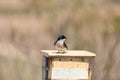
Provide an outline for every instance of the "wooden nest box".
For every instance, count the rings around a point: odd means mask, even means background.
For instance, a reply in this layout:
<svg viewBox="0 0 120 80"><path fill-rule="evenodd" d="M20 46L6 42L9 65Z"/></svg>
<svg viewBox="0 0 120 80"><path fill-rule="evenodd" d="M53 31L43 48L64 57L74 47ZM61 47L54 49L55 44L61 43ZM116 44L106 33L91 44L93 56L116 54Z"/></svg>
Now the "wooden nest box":
<svg viewBox="0 0 120 80"><path fill-rule="evenodd" d="M93 53L87 51L71 50L70 50L65 53L56 53L59 51L53 50L41 50L42 54L43 52L42 67L43 67L42 70L42 80L91 80L91 71L89 67L89 62L90 58L94 58L96 55Z"/></svg>

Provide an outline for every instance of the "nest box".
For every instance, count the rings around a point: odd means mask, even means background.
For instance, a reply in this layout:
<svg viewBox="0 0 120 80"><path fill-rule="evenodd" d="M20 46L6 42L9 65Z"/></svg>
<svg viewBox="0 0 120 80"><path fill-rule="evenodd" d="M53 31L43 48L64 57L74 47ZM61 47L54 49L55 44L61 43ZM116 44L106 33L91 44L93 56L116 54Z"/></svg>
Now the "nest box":
<svg viewBox="0 0 120 80"><path fill-rule="evenodd" d="M96 55L93 53L87 51L71 50L70 50L65 53L56 53L59 51L53 50L41 50L42 54L43 52L42 67L43 67L42 70L42 80L91 80L91 72L92 72L90 68L89 67L89 62L90 58L94 58Z"/></svg>

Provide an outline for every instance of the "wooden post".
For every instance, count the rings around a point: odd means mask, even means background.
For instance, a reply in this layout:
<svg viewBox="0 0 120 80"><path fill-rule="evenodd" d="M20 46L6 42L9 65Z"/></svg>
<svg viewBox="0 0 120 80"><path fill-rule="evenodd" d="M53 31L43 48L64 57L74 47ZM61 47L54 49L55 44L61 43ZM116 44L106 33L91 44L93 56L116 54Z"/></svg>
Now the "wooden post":
<svg viewBox="0 0 120 80"><path fill-rule="evenodd" d="M71 50L70 50L63 54L61 53L57 53L57 51L55 50L41 50L41 53L42 51L44 57L43 60L43 73L42 78L43 76L42 80L91 80L91 76L92 72L90 68L89 67L89 60L90 58L94 58L96 55L93 53L87 51Z"/></svg>
<svg viewBox="0 0 120 80"><path fill-rule="evenodd" d="M48 68L47 70L48 64L48 58L45 56L43 56L42 59L42 80L48 80Z"/></svg>

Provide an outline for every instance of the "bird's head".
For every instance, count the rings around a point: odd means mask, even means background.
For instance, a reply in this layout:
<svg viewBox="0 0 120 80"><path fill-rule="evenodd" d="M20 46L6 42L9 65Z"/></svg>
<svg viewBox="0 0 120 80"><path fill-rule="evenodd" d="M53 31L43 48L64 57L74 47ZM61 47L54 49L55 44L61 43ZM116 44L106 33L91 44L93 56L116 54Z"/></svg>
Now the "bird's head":
<svg viewBox="0 0 120 80"><path fill-rule="evenodd" d="M63 35L59 35L57 39L58 40L65 40L67 38Z"/></svg>

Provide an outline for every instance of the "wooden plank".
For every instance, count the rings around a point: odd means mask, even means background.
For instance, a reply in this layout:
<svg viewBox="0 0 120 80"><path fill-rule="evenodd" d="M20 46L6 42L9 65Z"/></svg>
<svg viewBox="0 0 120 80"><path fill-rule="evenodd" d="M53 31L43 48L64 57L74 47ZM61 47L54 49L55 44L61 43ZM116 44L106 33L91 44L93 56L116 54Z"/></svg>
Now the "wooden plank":
<svg viewBox="0 0 120 80"><path fill-rule="evenodd" d="M58 61L52 63L52 65L53 68L83 68L87 70L88 70L88 63L84 62L85 63L81 62L56 62Z"/></svg>
<svg viewBox="0 0 120 80"><path fill-rule="evenodd" d="M51 76L51 78L52 80L56 79L54 80L60 80L58 79L63 80L73 80L71 79L77 80L84 79L88 79L88 72L89 64L86 58L84 62L83 62L80 57L53 57L50 59L51 63L51 67L50 65L51 69L51 74L50 72Z"/></svg>
<svg viewBox="0 0 120 80"><path fill-rule="evenodd" d="M48 58L44 56L42 58L42 80L48 80L48 70L46 70L46 69L48 65Z"/></svg>
<svg viewBox="0 0 120 80"><path fill-rule="evenodd" d="M76 57L78 58L74 57L69 57L71 58L68 57L64 58L60 57L62 58L56 57L54 58L52 58L52 63L51 67L54 68L83 68L87 70L88 70L88 66L89 66L88 62L86 60L83 62L82 63L81 58Z"/></svg>
<svg viewBox="0 0 120 80"><path fill-rule="evenodd" d="M48 57L53 57L58 56L56 57L61 56L65 57L64 56L70 57L74 56L75 57L95 57L97 55L94 53L83 50L69 50L65 52L67 53L58 53L58 51L56 50L42 50L40 51L44 53L42 54Z"/></svg>

